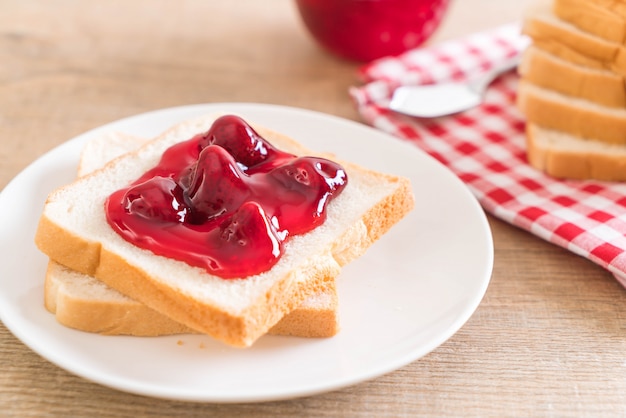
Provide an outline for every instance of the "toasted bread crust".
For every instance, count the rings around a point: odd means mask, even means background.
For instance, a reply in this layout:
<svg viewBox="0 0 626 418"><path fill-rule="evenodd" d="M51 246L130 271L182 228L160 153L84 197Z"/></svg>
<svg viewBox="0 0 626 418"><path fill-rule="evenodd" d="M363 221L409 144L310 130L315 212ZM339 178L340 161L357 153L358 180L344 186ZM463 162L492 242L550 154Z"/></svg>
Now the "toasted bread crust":
<svg viewBox="0 0 626 418"><path fill-rule="evenodd" d="M606 70L592 69L564 60L530 45L524 53L519 68L520 75L526 80L538 86L556 91L569 96L578 97L606 106L618 108L626 108L626 78Z"/></svg>
<svg viewBox="0 0 626 418"><path fill-rule="evenodd" d="M523 80L519 83L517 100L518 106L528 121L547 128L562 131L583 138L591 138L611 144L626 144L626 109L616 109L598 105L583 99L561 95L551 90L540 88L527 81Z"/></svg>
<svg viewBox="0 0 626 418"><path fill-rule="evenodd" d="M614 145L606 145L590 139L579 138L559 132L544 129L529 122L526 127L527 147L527 155L529 163L534 167L554 177L573 179L593 179L607 181L626 181L626 147Z"/></svg>
<svg viewBox="0 0 626 418"><path fill-rule="evenodd" d="M329 309L321 311L316 309L301 307L284 317L275 325L270 329L268 333L274 335L297 336L305 336L316 338L331 337L337 334L339 330L338 311ZM332 293L336 304L336 294ZM313 318L316 325L313 325Z"/></svg>

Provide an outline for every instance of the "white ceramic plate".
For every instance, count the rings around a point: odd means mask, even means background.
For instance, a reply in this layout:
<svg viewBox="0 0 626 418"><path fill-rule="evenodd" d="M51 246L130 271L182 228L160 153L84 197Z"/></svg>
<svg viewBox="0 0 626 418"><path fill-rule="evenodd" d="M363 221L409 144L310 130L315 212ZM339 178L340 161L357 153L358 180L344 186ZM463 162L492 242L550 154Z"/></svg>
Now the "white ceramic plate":
<svg viewBox="0 0 626 418"><path fill-rule="evenodd" d="M493 261L493 245L486 217L474 198L460 181L443 166L411 145L361 124L306 110L267 105L226 103L180 107L147 113L109 124L74 138L41 157L15 178L0 194L0 265L4 266L0 280L0 319L23 342L46 359L75 374L104 385L133 393L170 399L213 402L244 402L274 400L314 394L347 386L384 374L422 357L448 339L467 321L479 304L489 283ZM250 349L230 348L206 336L192 335L150 338L100 336L68 329L58 324L42 303L43 281L47 258L36 249L33 238L44 201L49 191L74 179L79 152L85 141L106 130L116 130L148 137L183 119L216 112L235 112L247 119L290 135L313 149L331 152L369 167L410 177L416 198L416 209L362 257L345 268L338 280L342 331L334 338L322 339L264 336Z"/></svg>

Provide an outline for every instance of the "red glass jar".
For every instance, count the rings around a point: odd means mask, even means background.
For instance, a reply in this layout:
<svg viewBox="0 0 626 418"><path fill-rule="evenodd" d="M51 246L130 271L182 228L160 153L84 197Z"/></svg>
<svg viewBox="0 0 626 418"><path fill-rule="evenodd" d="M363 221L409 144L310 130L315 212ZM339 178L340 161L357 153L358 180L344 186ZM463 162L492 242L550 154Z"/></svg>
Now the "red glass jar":
<svg viewBox="0 0 626 418"><path fill-rule="evenodd" d="M331 52L342 57L359 61L368 61L388 55L396 55L418 46L428 39L439 25L448 5L448 0L296 0L299 12L306 27L315 39L325 48Z"/></svg>

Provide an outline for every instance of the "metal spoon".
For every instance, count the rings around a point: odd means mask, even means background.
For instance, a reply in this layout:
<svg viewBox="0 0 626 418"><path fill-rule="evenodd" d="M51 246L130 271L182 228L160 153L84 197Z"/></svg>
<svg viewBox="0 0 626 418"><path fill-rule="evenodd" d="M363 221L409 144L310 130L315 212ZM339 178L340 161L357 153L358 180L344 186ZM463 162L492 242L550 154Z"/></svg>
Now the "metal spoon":
<svg viewBox="0 0 626 418"><path fill-rule="evenodd" d="M520 61L518 55L496 66L486 73L475 79L463 82L450 82L438 84L413 86L401 86L395 90L388 108L394 111L411 116L426 118L430 118L450 115L470 109L482 103L486 89L497 76L516 67Z"/></svg>

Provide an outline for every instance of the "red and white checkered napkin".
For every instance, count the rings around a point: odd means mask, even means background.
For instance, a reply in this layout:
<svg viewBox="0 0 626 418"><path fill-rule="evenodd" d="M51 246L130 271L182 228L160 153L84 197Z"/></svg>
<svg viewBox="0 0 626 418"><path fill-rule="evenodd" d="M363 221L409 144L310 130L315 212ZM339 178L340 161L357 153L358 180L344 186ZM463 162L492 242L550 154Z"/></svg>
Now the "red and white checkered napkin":
<svg viewBox="0 0 626 418"><path fill-rule="evenodd" d="M514 72L503 75L489 88L483 105L458 115L427 120L405 117L386 109L394 88L401 84L423 84L453 79L458 80L473 76L522 50L529 42L520 34L519 25L509 25L494 30L427 48L412 50L398 57L384 58L364 66L360 71L366 85L352 88L350 92L360 113L366 122L377 128L410 141L452 170L469 188L485 210L495 216L551 242L589 259L612 272L622 285L626 287L626 184L591 181L563 181L552 178L530 167L527 162L525 148L524 119L515 106L518 75Z"/></svg>

